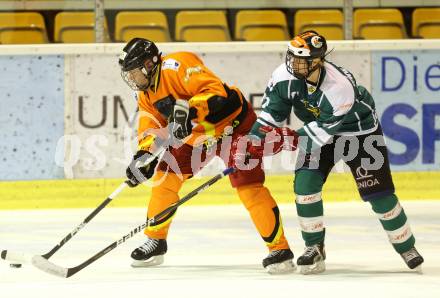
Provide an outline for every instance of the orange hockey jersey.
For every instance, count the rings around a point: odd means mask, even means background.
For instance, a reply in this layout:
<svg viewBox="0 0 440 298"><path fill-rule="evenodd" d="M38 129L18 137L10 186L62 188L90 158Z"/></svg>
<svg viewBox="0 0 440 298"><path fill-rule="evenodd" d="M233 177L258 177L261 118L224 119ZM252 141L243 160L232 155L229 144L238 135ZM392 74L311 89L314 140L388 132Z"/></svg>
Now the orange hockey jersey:
<svg viewBox="0 0 440 298"><path fill-rule="evenodd" d="M233 87L230 88L205 66L200 58L195 54L187 52L176 52L163 57L155 84L146 91L137 93L140 114L138 132L139 150L148 150L156 137L165 138L167 120L172 111L175 100L179 99L188 101L190 107L196 114L192 120L192 134L182 141L193 146L198 146L202 144L209 144L225 134L231 133L233 128L239 124L236 118L247 109L247 103L238 89Z"/></svg>

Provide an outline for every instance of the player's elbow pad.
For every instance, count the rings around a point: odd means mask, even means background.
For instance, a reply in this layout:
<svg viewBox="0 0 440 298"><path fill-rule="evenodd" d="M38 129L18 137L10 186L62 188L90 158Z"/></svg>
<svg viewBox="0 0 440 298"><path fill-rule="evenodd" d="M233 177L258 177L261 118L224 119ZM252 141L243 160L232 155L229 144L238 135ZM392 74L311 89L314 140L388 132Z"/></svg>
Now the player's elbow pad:
<svg viewBox="0 0 440 298"><path fill-rule="evenodd" d="M209 114L204 118L208 121L212 123L216 123L226 118L236 111L237 109L241 107L242 103L239 96L235 92L231 92L232 94L227 98L220 96L214 96L208 99Z"/></svg>

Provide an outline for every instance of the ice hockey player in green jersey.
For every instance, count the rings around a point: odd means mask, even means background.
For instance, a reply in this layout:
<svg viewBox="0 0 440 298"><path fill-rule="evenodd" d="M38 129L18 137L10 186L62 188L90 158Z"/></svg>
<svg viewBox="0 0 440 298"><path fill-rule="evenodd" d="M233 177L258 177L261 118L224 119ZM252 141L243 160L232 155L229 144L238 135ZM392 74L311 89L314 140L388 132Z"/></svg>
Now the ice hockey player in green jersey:
<svg viewBox="0 0 440 298"><path fill-rule="evenodd" d="M307 31L295 37L289 42L285 62L274 71L266 89L262 104L262 110L247 142L241 142L245 147L233 143L232 150L237 168L249 162L249 156L267 155L268 147L272 155L284 149L295 150L298 146L298 154L295 171L294 191L296 196L296 207L305 247L304 254L297 259L302 274L313 274L325 271L325 250L324 246L325 230L323 222L323 205L321 194L323 186L333 166L342 159L350 168L362 200L370 203L373 210L377 215L393 247L402 257L409 268L413 269L420 266L424 260L414 247L415 241L404 211L396 196L389 165L388 155L379 121L376 113L374 100L368 91L362 86L358 85L350 72L326 60L327 46L325 38L314 31ZM292 111L304 123L303 127L295 131L280 126L290 115Z"/></svg>

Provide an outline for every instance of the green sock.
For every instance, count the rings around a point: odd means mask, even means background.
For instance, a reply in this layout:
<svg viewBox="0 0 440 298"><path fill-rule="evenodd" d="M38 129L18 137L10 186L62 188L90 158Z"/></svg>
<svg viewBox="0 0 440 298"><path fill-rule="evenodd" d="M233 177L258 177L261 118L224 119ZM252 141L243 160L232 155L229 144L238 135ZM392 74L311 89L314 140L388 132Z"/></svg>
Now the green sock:
<svg viewBox="0 0 440 298"><path fill-rule="evenodd" d="M399 254L407 251L415 245L415 239L412 233L405 213L399 202L395 194L387 196L380 197L370 201L373 211L377 214L382 225L387 234L390 241L393 247Z"/></svg>
<svg viewBox="0 0 440 298"><path fill-rule="evenodd" d="M323 180L321 175L315 171L305 170L297 171L295 178L294 190L296 195L296 200L295 200L298 217L302 232L302 237L307 247L324 241L325 235L325 231L323 223L323 204L321 196L321 191L323 183Z"/></svg>

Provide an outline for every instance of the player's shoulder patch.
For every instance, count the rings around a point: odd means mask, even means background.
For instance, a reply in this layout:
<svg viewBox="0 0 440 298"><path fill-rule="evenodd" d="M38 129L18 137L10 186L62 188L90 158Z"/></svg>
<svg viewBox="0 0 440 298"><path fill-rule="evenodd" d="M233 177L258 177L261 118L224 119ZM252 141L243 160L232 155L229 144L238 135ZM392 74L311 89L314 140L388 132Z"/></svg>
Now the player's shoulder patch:
<svg viewBox="0 0 440 298"><path fill-rule="evenodd" d="M166 58L162 63L162 70L170 69L175 71L179 71L178 70L180 66L181 65L179 61L176 60L171 58Z"/></svg>

